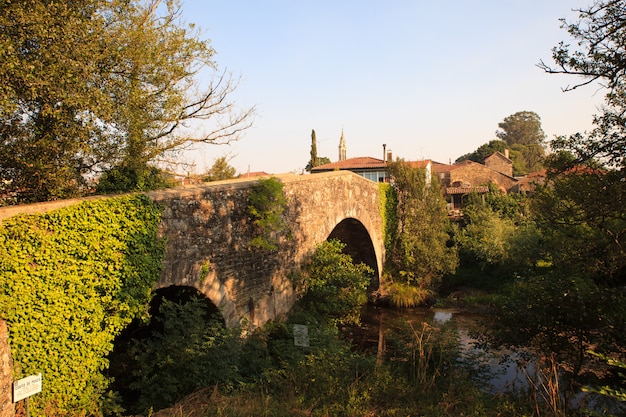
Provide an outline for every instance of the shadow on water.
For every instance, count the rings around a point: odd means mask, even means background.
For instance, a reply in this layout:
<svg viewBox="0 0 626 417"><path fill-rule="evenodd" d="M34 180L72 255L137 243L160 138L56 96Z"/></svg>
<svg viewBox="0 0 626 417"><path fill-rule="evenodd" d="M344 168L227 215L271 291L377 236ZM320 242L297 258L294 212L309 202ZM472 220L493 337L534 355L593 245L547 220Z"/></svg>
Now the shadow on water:
<svg viewBox="0 0 626 417"><path fill-rule="evenodd" d="M481 340L480 334L488 324L484 316L462 312L457 310L430 308L396 309L371 305L366 305L361 313L362 325L357 328L349 328L347 333L356 349L362 351L377 353L381 347L381 336L400 329L403 323L416 324L427 323L432 326L439 327L453 327L458 341L458 353L457 364L468 369L473 377L488 393L499 393L528 388L528 383L525 372L532 373L532 363L527 353L510 351L501 349L494 350ZM519 363L527 363L520 368Z"/></svg>
<svg viewBox="0 0 626 417"><path fill-rule="evenodd" d="M345 329L345 333L352 341L354 348L360 351L376 354L381 358L381 350L385 350L387 335L399 330L407 323L420 327L424 323L439 328L451 329L458 340L456 365L466 369L471 378L483 391L494 395L509 392L529 392L534 384L540 390L547 377L538 369L536 356L529 351L494 348L485 342L484 333L490 324L487 317L479 314L452 309L426 308L398 309L368 304L363 309L361 317L362 326ZM598 395L579 392L572 397L572 406L590 409L599 412L610 410L620 412L624 411L621 404Z"/></svg>

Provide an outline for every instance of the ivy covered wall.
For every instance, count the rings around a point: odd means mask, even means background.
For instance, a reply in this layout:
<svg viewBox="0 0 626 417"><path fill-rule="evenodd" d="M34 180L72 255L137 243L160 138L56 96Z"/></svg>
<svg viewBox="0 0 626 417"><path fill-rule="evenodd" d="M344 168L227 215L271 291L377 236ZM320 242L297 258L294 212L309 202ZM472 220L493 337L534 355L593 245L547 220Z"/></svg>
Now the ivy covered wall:
<svg viewBox="0 0 626 417"><path fill-rule="evenodd" d="M108 366L107 355L112 349L115 336L134 318L143 316L153 287L160 274L164 244L157 234L161 215L158 207L145 195L134 195L85 202L42 214L17 216L4 220L0 228L0 317L8 323L11 351L14 361L14 380L40 372L43 376L43 391L30 398L31 415L66 416L97 414L106 407L108 381L103 372Z"/></svg>

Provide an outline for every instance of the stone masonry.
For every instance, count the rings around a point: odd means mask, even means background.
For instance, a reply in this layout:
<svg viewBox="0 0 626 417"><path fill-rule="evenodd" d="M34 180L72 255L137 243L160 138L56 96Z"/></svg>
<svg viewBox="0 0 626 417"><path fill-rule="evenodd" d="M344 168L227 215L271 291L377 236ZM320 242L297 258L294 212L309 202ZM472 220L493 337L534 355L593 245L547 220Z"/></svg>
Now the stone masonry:
<svg viewBox="0 0 626 417"><path fill-rule="evenodd" d="M375 272L378 281L384 260L384 249L379 202L378 184L345 170L311 175L277 175L284 185L283 191L289 201L285 217L289 228L280 237L279 249L273 252L254 249L248 244L257 231L247 210L247 196L257 179L236 179L150 192L146 194L163 207L163 218L160 227L160 235L167 241L161 277L154 289L172 286L188 286L197 288L220 309L227 325L238 325L242 319L255 327L283 315L290 309L296 298L292 277L300 268L300 264L314 249L316 245L330 237L338 238L348 245L346 249L355 259L367 263ZM40 213L79 203L84 200L108 197L99 196L87 198L0 208L0 220L22 213Z"/></svg>
<svg viewBox="0 0 626 417"><path fill-rule="evenodd" d="M247 198L255 180L232 180L148 193L150 197L165 208L160 230L161 235L166 238L166 250L161 278L156 287L189 286L197 288L220 309L228 326L239 324L242 319L252 326L258 326L269 320L278 318L288 312L297 297L291 277L298 272L301 262L314 250L315 246L331 236L340 238L354 257L367 263L378 273L382 268L384 253L381 219L379 209L378 185L353 173L344 171L312 175L282 175L278 177L284 185L283 191L289 201L285 217L288 227L280 237L278 252L251 248L249 242L255 235L256 229L247 209Z"/></svg>

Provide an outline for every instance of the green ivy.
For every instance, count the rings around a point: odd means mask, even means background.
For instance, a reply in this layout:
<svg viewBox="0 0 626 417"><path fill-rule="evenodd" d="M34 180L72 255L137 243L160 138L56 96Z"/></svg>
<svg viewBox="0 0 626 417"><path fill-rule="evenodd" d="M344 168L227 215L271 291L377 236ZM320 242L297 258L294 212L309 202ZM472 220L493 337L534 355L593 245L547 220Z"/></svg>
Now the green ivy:
<svg viewBox="0 0 626 417"><path fill-rule="evenodd" d="M394 243L397 236L398 225L397 210L398 199L396 190L388 183L379 183L379 209L382 220L385 250L388 254L392 253Z"/></svg>
<svg viewBox="0 0 626 417"><path fill-rule="evenodd" d="M102 372L108 365L107 356L112 349L115 336L133 319L145 315L152 288L160 273L164 243L156 236L161 214L156 205L142 194L87 202L39 215L22 215L8 219L0 227L0 316L7 321L13 358L15 363L15 379L42 372L44 389L30 400L32 414L38 416L74 416L100 413L109 382Z"/></svg>
<svg viewBox="0 0 626 417"><path fill-rule="evenodd" d="M287 225L285 220L283 214L287 206L287 200L283 193L283 184L278 178L274 177L264 179L260 179L253 187L248 197L248 210L250 214L254 219L254 223L258 229L258 234L252 239L250 243L252 247L274 251L278 249L278 234L286 229Z"/></svg>

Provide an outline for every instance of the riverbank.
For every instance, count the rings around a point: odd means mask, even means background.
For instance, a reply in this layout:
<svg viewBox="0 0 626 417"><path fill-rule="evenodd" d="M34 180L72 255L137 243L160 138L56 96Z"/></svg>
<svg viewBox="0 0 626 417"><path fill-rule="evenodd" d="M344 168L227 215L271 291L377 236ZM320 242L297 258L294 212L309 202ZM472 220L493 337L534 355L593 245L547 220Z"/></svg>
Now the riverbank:
<svg viewBox="0 0 626 417"><path fill-rule="evenodd" d="M289 332L290 324L280 327L280 340L264 338L263 343L272 356L281 358L280 366L265 370L256 382L235 386L214 386L201 389L169 408L152 414L153 417L258 416L423 416L430 417L466 415L486 417L505 416L518 417L538 414L544 417L588 415L581 411L565 410L562 404L547 401L551 392L528 391L528 376L537 370L531 368L521 369L517 366L518 352L490 352L474 335L490 323L483 313L486 306L477 301L489 296L485 292L462 289L437 302L434 307L399 309L370 305L364 307L361 326L343 326L333 337L332 332L321 338L312 324L310 328L311 347L294 349ZM267 352L259 350L259 356Z"/></svg>

